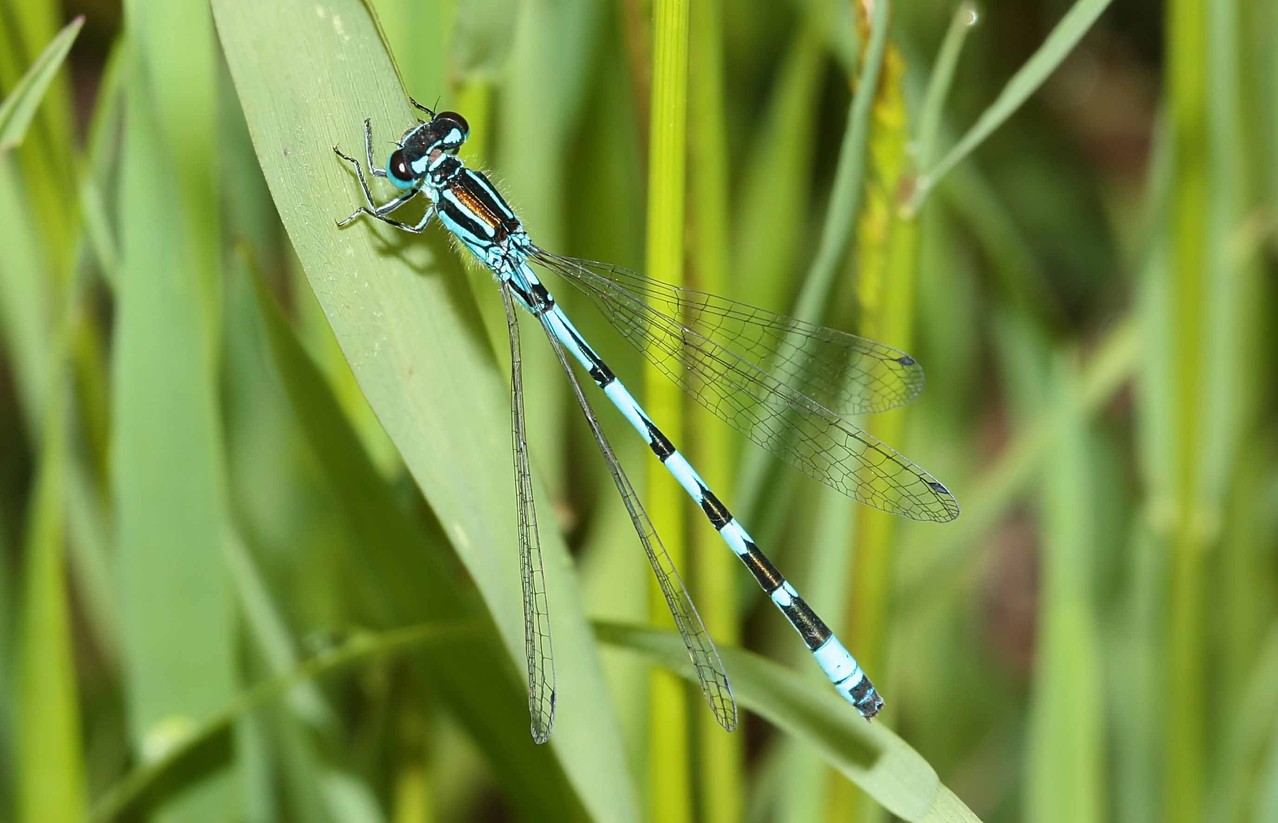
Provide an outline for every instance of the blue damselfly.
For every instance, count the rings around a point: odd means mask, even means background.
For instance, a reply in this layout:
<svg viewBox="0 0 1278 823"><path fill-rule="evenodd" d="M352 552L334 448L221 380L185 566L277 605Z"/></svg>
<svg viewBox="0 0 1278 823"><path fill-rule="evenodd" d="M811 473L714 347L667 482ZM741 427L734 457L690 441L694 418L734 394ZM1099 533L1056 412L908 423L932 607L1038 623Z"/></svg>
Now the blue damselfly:
<svg viewBox="0 0 1278 823"><path fill-rule="evenodd" d="M525 432L518 310L527 311L544 330L606 461L694 665L702 691L720 724L731 732L737 724L737 710L723 665L688 593L596 419L570 362L575 360L643 438L798 633L838 692L868 719L881 711L882 699L850 653L792 587L566 316L534 271L533 264L558 275L586 295L619 332L700 403L738 431L825 484L867 505L917 520L948 521L958 516L958 506L950 492L923 469L847 421L849 416L877 412L910 402L923 388L923 371L912 357L889 346L712 295L665 284L616 266L554 255L534 245L519 220L484 174L467 167L456 155L470 132L464 117L452 112L437 112L412 101L427 116L405 132L382 169L374 164L371 121L365 121L366 164L372 176L388 179L400 193L378 205L359 160L333 150L354 168L367 203L338 224L341 228L364 215L419 234L436 218L495 275L506 313L512 364L512 427L532 734L539 743L548 739L555 715L555 682L545 585ZM420 194L430 202L423 216L411 225L391 216Z"/></svg>

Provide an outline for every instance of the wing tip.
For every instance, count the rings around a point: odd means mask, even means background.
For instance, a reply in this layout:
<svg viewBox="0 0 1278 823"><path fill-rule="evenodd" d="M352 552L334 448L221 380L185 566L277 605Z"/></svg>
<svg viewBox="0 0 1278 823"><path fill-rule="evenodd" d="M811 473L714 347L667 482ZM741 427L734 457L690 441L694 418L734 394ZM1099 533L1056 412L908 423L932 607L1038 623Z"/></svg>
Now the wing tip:
<svg viewBox="0 0 1278 823"><path fill-rule="evenodd" d="M944 510L943 512L935 512L929 519L941 523L950 522L956 519L960 513L960 507L957 500L949 489L945 485L934 479L928 479L927 484Z"/></svg>
<svg viewBox="0 0 1278 823"><path fill-rule="evenodd" d="M537 697L530 695L530 706L531 718L530 731L534 742L538 745L542 745L548 742L553 729L555 717L556 693L552 688L549 699L549 705L543 710Z"/></svg>

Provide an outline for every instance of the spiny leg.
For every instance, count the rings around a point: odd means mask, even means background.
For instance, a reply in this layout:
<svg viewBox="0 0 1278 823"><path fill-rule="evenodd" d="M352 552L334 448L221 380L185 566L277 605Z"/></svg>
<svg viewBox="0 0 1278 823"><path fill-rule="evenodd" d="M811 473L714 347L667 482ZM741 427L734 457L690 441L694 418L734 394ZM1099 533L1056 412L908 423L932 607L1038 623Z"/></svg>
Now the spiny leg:
<svg viewBox="0 0 1278 823"><path fill-rule="evenodd" d="M373 156L372 139L371 118L366 118L365 125L366 160L370 172L373 176L385 178L387 174L385 169L376 167Z"/></svg>
<svg viewBox="0 0 1278 823"><path fill-rule="evenodd" d="M361 214L365 214L401 227L406 227L400 222L387 219L387 215L402 206L418 194L420 190L411 190L380 206L374 204L374 208L361 207L345 219L338 221L338 227L344 227L349 224Z"/></svg>
<svg viewBox="0 0 1278 823"><path fill-rule="evenodd" d="M548 604L526 436L521 353L517 317L508 285L503 283L501 292L507 318L511 358L512 427L520 553L521 578L525 621L525 643L532 736L537 744L546 743L553 727L555 707L555 679Z"/></svg>
<svg viewBox="0 0 1278 823"><path fill-rule="evenodd" d="M389 217L390 214L423 192L420 187L411 189L383 204L377 204L358 160L343 153L335 145L334 150L338 157L350 163L354 168L369 206L359 208L345 219L338 221L338 227L345 227L362 215L372 217L407 232L418 234L423 232L435 214L435 206L429 206L417 224L408 224ZM371 165L371 146L370 148L370 167Z"/></svg>
<svg viewBox="0 0 1278 823"><path fill-rule="evenodd" d="M416 234L423 233L433 217L435 212L435 206L430 206L417 224L408 224L383 215L364 207L358 209L350 216L344 220L338 222L338 227L344 227L361 215L367 215L403 231Z"/></svg>
<svg viewBox="0 0 1278 823"><path fill-rule="evenodd" d="M338 147L334 145L333 150L338 157L349 163L354 167L356 174L369 206L375 209L381 208L377 203L368 184L361 165L356 159L342 152ZM371 153L371 145L368 145L368 165L375 176L386 176L385 171L373 168ZM402 200L401 205L417 193L419 189L414 189L405 196L401 196ZM369 122L366 121L366 128Z"/></svg>

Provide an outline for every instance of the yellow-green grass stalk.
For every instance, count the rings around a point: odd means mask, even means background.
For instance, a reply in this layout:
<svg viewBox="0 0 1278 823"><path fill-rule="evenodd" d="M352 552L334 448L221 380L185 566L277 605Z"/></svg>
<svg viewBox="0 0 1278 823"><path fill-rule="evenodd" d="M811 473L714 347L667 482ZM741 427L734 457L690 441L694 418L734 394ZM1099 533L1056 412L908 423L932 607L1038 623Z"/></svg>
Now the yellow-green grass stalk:
<svg viewBox="0 0 1278 823"><path fill-rule="evenodd" d="M1156 461L1166 472L1150 476L1153 528L1168 554L1167 657L1165 702L1162 708L1167 734L1165 742L1163 816L1167 821L1197 821L1203 812L1206 714L1195 709L1203 704L1206 673L1206 579L1208 552L1212 542L1206 527L1202 480L1207 381L1205 356L1208 330L1208 278L1212 184L1208 162L1207 118L1209 57L1207 4L1201 0L1174 0L1169 4L1165 46L1169 61L1166 100L1172 152L1170 206L1165 234L1170 246L1169 265L1158 275L1163 299L1148 305L1148 321L1160 326L1160 335L1171 343L1149 359L1162 378L1148 400L1147 414L1169 415L1168 437L1150 445L1164 454Z"/></svg>
<svg viewBox="0 0 1278 823"><path fill-rule="evenodd" d="M728 145L724 93L722 0L707 0L693 4L691 16L689 112L690 198L695 207L688 212L688 225L694 239L691 245L691 285L702 291L720 294L728 292L729 225L728 202ZM742 819L746 792L744 781L744 734L725 734L711 712L697 712L698 819L728 823ZM691 529L693 598L708 629L721 645L740 645L736 598L739 564L730 552L724 552L719 535L707 528ZM695 433L686 443L690 459L716 488L721 500L732 500L732 490L728 483L733 471L732 446L727 430L703 410L693 412L688 418L695 426Z"/></svg>
<svg viewBox="0 0 1278 823"><path fill-rule="evenodd" d="M70 596L66 566L66 497L64 489L69 460L69 348L74 329L73 314L66 310L51 361L54 370L49 381L38 472L27 525L25 582L22 603L20 682L18 709L18 798L17 819L21 821L75 821L83 818L87 797L84 753L81 747L81 717L75 668Z"/></svg>
<svg viewBox="0 0 1278 823"><path fill-rule="evenodd" d="M647 268L650 276L677 286L683 284L685 219L688 95L688 60L690 9L688 0L658 0L654 8L654 21L647 219ZM648 774L651 819L675 822L693 820L691 774L689 699L685 685L669 672L655 671L651 678ZM677 569L686 567L686 503L681 488L659 472L648 471L645 498L651 519ZM645 366L644 394L647 410L675 445L684 443L683 399L679 389L653 364ZM669 616L663 594L654 581L651 587L651 611L654 618L666 622Z"/></svg>
<svg viewBox="0 0 1278 823"><path fill-rule="evenodd" d="M1244 521L1227 516L1246 513L1255 486L1242 479L1252 453L1248 443L1262 418L1256 376L1265 370L1256 344L1263 327L1262 269L1249 226L1264 209L1258 177L1246 171L1272 162L1248 135L1261 123L1271 122L1275 105L1246 70L1258 43L1245 35L1244 21L1258 10L1251 3L1226 2L1180 7L1169 41L1182 51L1174 54L1170 99L1173 163L1171 222L1177 371L1175 376L1178 515L1173 543L1171 639L1172 677L1193 671L1198 678L1213 677L1219 698L1190 719L1175 716L1191 695L1183 683L1163 711L1176 726L1170 729L1165 803L1197 802L1193 813L1206 814L1205 795L1221 791L1213 782L1229 779L1223 770L1212 769L1231 732L1232 711L1214 715L1210 708L1234 704L1244 690L1261 643L1260 632L1246 629L1263 612L1272 616L1272 593L1256 585L1227 586L1256 564L1256 547ZM1177 786L1178 775L1204 767L1196 785ZM1172 749L1193 743L1206 748L1181 753ZM1195 349L1179 335L1198 332ZM1197 234L1181 236L1192 219ZM1188 789L1202 790L1202 798L1179 793ZM1184 31L1199 23L1202 33ZM1182 406L1192 398L1198 406Z"/></svg>
<svg viewBox="0 0 1278 823"><path fill-rule="evenodd" d="M976 17L970 2L957 8L937 57L922 104L917 136L910 156L909 117L904 98L905 63L900 51L889 46L873 109L874 132L869 145L871 164L867 179L865 207L858 223L856 290L861 332L870 337L910 351L912 346L919 259L920 229L917 212L907 202L917 165L929 165L934 158L942 115L966 35ZM897 519L880 512L865 512L858 518L852 552L856 564L847 631L854 638L861 660L871 671L884 669L883 647L890 595L893 590L891 563ZM899 443L905 432L906 413L899 412L869 419L866 429L889 444Z"/></svg>
<svg viewBox="0 0 1278 823"><path fill-rule="evenodd" d="M907 153L909 120L904 103L904 59L895 47L887 44L876 84L858 87L858 94L871 95L870 133L862 208L856 220L855 290L860 333L908 351L911 344L917 279L919 226L913 215L903 213L901 196L912 170ZM847 619L843 629L862 666L882 681L886 672L884 623L891 590L890 558L896 518L881 511L859 511L848 555L853 563L852 582L845 611ZM829 816L840 819L869 819L876 812L856 800L849 784L838 779L833 783L829 804ZM887 443L898 445L904 431L905 414L900 411L867 420L867 431ZM868 15L859 20L863 39L868 43L870 35Z"/></svg>

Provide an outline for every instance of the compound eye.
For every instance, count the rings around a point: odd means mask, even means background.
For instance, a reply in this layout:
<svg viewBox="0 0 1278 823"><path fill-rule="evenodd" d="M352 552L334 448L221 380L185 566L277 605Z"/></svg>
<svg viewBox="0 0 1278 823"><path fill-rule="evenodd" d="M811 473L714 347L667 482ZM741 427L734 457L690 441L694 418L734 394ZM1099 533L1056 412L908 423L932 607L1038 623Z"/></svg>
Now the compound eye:
<svg viewBox="0 0 1278 823"><path fill-rule="evenodd" d="M387 167L388 177L393 183L401 188L406 188L412 185L415 179L415 174L403 150L398 148L389 158Z"/></svg>
<svg viewBox="0 0 1278 823"><path fill-rule="evenodd" d="M455 112L448 111L437 114L434 121L438 129L437 133L441 134L441 142L449 149L457 149L469 136L469 125L463 116Z"/></svg>

